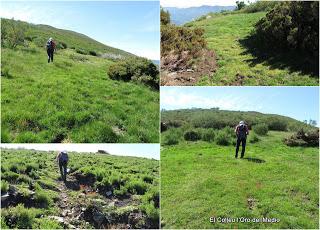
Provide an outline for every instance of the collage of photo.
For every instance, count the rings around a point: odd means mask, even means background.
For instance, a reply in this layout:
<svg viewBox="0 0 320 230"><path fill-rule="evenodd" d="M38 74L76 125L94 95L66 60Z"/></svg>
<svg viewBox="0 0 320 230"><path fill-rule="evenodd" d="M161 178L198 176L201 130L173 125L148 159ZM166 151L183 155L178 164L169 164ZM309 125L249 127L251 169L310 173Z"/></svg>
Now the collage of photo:
<svg viewBox="0 0 320 230"><path fill-rule="evenodd" d="M319 229L319 1L213 0L147 0L53 1L5 0L0 2L1 32L1 214L1 229Z"/></svg>

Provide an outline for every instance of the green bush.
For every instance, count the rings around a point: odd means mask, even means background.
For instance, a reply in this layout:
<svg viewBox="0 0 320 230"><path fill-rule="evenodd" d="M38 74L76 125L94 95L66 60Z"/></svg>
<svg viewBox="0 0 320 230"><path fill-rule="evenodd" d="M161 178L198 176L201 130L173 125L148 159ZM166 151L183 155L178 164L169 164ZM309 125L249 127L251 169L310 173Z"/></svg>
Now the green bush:
<svg viewBox="0 0 320 230"><path fill-rule="evenodd" d="M161 57L166 56L173 52L174 54L181 55L184 51L189 54L189 58L185 58L185 62L189 61L193 58L199 57L199 51L206 47L206 42L203 36L205 31L201 28L193 28L195 29L180 26L170 25L165 26L161 26Z"/></svg>
<svg viewBox="0 0 320 230"><path fill-rule="evenodd" d="M1 42L2 46L7 46L10 48L15 48L19 45L21 45L24 43L26 27L22 22L17 23L12 19L5 19L1 18Z"/></svg>
<svg viewBox="0 0 320 230"><path fill-rule="evenodd" d="M18 143L38 143L42 141L40 139L39 136L34 133L30 131L25 131L27 132L22 132L16 137L15 142Z"/></svg>
<svg viewBox="0 0 320 230"><path fill-rule="evenodd" d="M111 79L116 80L131 81L140 82L150 86L157 89L159 88L159 72L157 66L153 64L150 60L143 58L139 58L136 57L132 58L128 58L124 60L119 61L111 65L108 70L108 75Z"/></svg>
<svg viewBox="0 0 320 230"><path fill-rule="evenodd" d="M97 56L97 52L92 50L88 52L90 53L89 54L93 56Z"/></svg>
<svg viewBox="0 0 320 230"><path fill-rule="evenodd" d="M77 48L76 51L76 53L83 54L83 55L87 55L89 53L87 51L83 49Z"/></svg>
<svg viewBox="0 0 320 230"><path fill-rule="evenodd" d="M124 186L120 186L120 188L115 190L114 191L114 195L118 197L121 197L126 196L126 195L128 191L126 187Z"/></svg>
<svg viewBox="0 0 320 230"><path fill-rule="evenodd" d="M50 219L46 218L37 218L36 220L35 218L33 225L32 223L32 228L35 229L62 229L63 227L55 220Z"/></svg>
<svg viewBox="0 0 320 230"><path fill-rule="evenodd" d="M273 47L285 49L299 50L300 51L314 57L318 57L319 45L318 41L319 41L319 1L285 1L278 4L267 13L265 17L260 20L255 26L257 34L267 43L269 47Z"/></svg>
<svg viewBox="0 0 320 230"><path fill-rule="evenodd" d="M260 124L258 124L254 126L253 127L254 132L259 135L267 135L268 131L268 126L266 124L262 123Z"/></svg>
<svg viewBox="0 0 320 230"><path fill-rule="evenodd" d="M217 133L216 137L215 138L217 144L220 145L226 146L231 144L232 142L231 138L228 132L226 131L228 130L219 130Z"/></svg>
<svg viewBox="0 0 320 230"><path fill-rule="evenodd" d="M17 178L18 180L19 174L16 173L11 171L7 171L7 172L2 173L1 178L9 182L16 182Z"/></svg>
<svg viewBox="0 0 320 230"><path fill-rule="evenodd" d="M126 185L127 188L130 193L133 194L144 195L147 190L147 184L139 180L133 180L129 181Z"/></svg>
<svg viewBox="0 0 320 230"><path fill-rule="evenodd" d="M214 129L210 128L209 129L205 129L202 131L202 135L201 138L203 141L212 142L214 141L215 137L215 133Z"/></svg>
<svg viewBox="0 0 320 230"><path fill-rule="evenodd" d="M22 204L19 204L15 207L10 207L9 209L2 212L2 216L4 217L6 223L10 228L27 229L31 229L34 222L35 216L39 213L36 209L32 208L29 209L24 207ZM10 220L10 221L7 220L11 219Z"/></svg>
<svg viewBox="0 0 320 230"><path fill-rule="evenodd" d="M196 141L201 139L201 136L197 131L191 130L187 131L184 134L184 139L187 141Z"/></svg>
<svg viewBox="0 0 320 230"><path fill-rule="evenodd" d="M169 12L165 10L162 8L161 7L160 15L161 25L165 25L170 24L170 16Z"/></svg>
<svg viewBox="0 0 320 230"><path fill-rule="evenodd" d="M251 133L249 136L249 142L251 143L255 143L261 140L259 138L255 133Z"/></svg>
<svg viewBox="0 0 320 230"><path fill-rule="evenodd" d="M319 145L319 129L315 129L307 131L306 131L302 129L290 137L285 139L284 138L284 143L289 146L293 147L294 146L313 147L318 147Z"/></svg>
<svg viewBox="0 0 320 230"><path fill-rule="evenodd" d="M268 126L269 130L280 131L287 131L288 123L285 121L278 119L272 119L268 124Z"/></svg>
<svg viewBox="0 0 320 230"><path fill-rule="evenodd" d="M64 42L58 42L57 44L57 48L60 49L66 49L67 48L67 44Z"/></svg>
<svg viewBox="0 0 320 230"><path fill-rule="evenodd" d="M172 128L168 130L163 137L164 141L163 142L164 145L175 145L179 143L181 137L181 133L175 128Z"/></svg>
<svg viewBox="0 0 320 230"><path fill-rule="evenodd" d="M9 187L9 183L7 181L3 180L1 180L1 193L6 193L8 191Z"/></svg>
<svg viewBox="0 0 320 230"><path fill-rule="evenodd" d="M250 13L260 12L264 11L268 11L272 9L274 7L280 2L276 1L258 1L253 3L252 3L246 6L242 9L243 12Z"/></svg>

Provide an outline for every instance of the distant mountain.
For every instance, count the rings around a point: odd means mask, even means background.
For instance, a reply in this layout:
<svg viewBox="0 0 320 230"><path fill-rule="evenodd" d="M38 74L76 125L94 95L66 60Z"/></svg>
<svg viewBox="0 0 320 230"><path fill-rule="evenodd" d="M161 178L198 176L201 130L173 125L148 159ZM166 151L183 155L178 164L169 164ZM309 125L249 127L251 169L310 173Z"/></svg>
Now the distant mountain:
<svg viewBox="0 0 320 230"><path fill-rule="evenodd" d="M154 64L159 66L160 64L160 60L152 60L152 61Z"/></svg>
<svg viewBox="0 0 320 230"><path fill-rule="evenodd" d="M203 5L205 6L195 7L186 8L168 7L164 7L164 9L169 11L171 17L171 21L172 23L177 25L181 25L188 22L193 20L203 15L205 15L211 12L220 12L224 10L231 11L229 10L234 10L236 6L213 6Z"/></svg>

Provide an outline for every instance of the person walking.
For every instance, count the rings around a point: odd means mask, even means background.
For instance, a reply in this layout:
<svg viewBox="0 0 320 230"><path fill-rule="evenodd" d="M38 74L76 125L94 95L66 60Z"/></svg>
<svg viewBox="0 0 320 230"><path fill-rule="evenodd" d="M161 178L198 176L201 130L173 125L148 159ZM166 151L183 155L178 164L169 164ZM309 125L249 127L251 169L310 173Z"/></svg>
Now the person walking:
<svg viewBox="0 0 320 230"><path fill-rule="evenodd" d="M51 37L50 37L48 41L47 42L46 47L47 47L48 63L50 63L50 59L52 63L53 61L53 56L55 49L56 44L55 43Z"/></svg>
<svg viewBox="0 0 320 230"><path fill-rule="evenodd" d="M67 166L69 159L67 151L62 151L58 153L57 157L57 161L59 166L61 177L62 178L64 182L66 182L67 170Z"/></svg>
<svg viewBox="0 0 320 230"><path fill-rule="evenodd" d="M238 125L236 126L235 131L237 138L236 147L236 151L235 158L238 158L238 155L240 144L242 144L241 157L242 159L244 156L246 145L247 134L248 135L249 135L249 131L248 127L245 123L244 121L240 121Z"/></svg>

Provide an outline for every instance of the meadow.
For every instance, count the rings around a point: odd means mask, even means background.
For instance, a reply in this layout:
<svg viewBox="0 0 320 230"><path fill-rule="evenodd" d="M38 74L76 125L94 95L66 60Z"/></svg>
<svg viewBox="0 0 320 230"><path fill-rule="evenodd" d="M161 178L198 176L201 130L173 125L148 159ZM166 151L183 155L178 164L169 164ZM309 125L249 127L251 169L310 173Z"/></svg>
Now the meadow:
<svg viewBox="0 0 320 230"><path fill-rule="evenodd" d="M2 118L1 138L2 142L35 143L79 143L136 142L143 143L158 142L159 98L159 91L147 85L131 81L112 80L108 75L108 70L110 66L128 58L133 58L132 54L102 44L84 35L43 25L34 25L21 22L13 21L13 25L23 28L24 34L23 42L14 48L8 47L6 42L2 42L3 46L1 50L2 61L1 82L2 103L1 120ZM45 47L46 41L49 37L53 37L57 44L57 50L55 54L53 63L47 63L47 56ZM9 20L2 19L3 25Z"/></svg>
<svg viewBox="0 0 320 230"><path fill-rule="evenodd" d="M202 17L198 20L185 24L186 27L204 29L204 37L207 43L208 48L214 51L217 56L217 69L213 74L204 76L197 82L197 85L292 85L296 86L303 85L318 85L318 63L310 64L310 60L298 52L281 50L273 51L273 47L268 47L268 44L261 43L253 36L254 26L258 21L266 15L266 12L257 12L251 13L241 11L210 14Z"/></svg>
<svg viewBox="0 0 320 230"><path fill-rule="evenodd" d="M22 150L2 149L1 184L2 205L1 210L1 229L13 228L24 229L28 228L47 229L80 228L90 229L95 228L159 228L159 161L145 158L118 156L94 153L69 153L69 158L67 182L63 183L60 178L59 170L55 159L57 153L31 150Z"/></svg>
<svg viewBox="0 0 320 230"><path fill-rule="evenodd" d="M196 141L198 142L182 141L176 145L163 145L161 153L161 224L163 228L271 228L291 228L316 229L320 226L318 222L319 206L319 188L318 147L288 147L283 142L283 138L290 136L291 132L269 131L267 136L259 137L259 141L248 141L247 148L244 159L234 159L235 149L234 145L223 146L212 142ZM210 223L210 217L251 218L276 218L281 221L274 223L255 223L251 222L237 223Z"/></svg>

